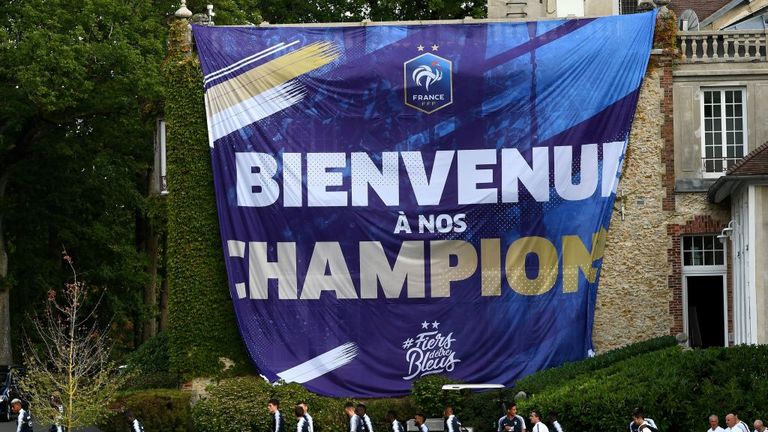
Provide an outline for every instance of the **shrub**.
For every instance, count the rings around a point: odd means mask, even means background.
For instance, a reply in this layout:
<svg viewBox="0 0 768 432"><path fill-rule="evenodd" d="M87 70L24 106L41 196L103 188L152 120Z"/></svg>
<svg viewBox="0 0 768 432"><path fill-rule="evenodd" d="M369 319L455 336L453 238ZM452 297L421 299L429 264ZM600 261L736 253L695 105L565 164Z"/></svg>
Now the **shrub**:
<svg viewBox="0 0 768 432"><path fill-rule="evenodd" d="M581 361L569 363L553 368L544 370L528 376L518 381L515 385L515 391L524 391L530 395L543 391L550 387L557 387L564 381L575 378L582 374L588 374L594 371L608 367L613 364L634 357L643 353L653 352L676 345L676 340L670 335L651 339L630 345Z"/></svg>
<svg viewBox="0 0 768 432"><path fill-rule="evenodd" d="M400 398L372 399L365 401L367 408L367 412L373 423L375 431L384 431L389 430L389 425L385 419L386 413L390 410L396 411L399 420L405 425L407 420L413 418L418 410L412 402L411 398L404 397Z"/></svg>
<svg viewBox="0 0 768 432"><path fill-rule="evenodd" d="M513 397L511 389L505 389L501 391L488 391L472 393L464 400L463 408L459 417L464 426L474 427L474 430L483 430L496 431L498 419L506 412L502 404Z"/></svg>
<svg viewBox="0 0 768 432"><path fill-rule="evenodd" d="M261 430L269 430L270 420L266 406L269 398L278 398L281 402L281 409L289 424L293 424L293 408L298 400L305 400L309 406L309 410L318 431L327 432L346 430L347 424L346 416L343 411L344 401L340 399L329 398L316 395L294 383L273 386L261 378L252 376L232 378L222 380L216 385L210 387L207 397L196 404L192 411L193 420L196 430L208 432L223 432Z"/></svg>
<svg viewBox="0 0 768 432"><path fill-rule="evenodd" d="M491 391L473 392L468 390L456 391L445 391L441 389L444 384L459 383L446 377L438 375L432 375L414 382L411 398L415 408L424 412L427 417L442 417L445 405L449 404L454 406L455 413L464 426L473 427L477 430L495 430L497 421L504 412L503 407L503 401L510 399L512 394L512 389L495 390Z"/></svg>
<svg viewBox="0 0 768 432"><path fill-rule="evenodd" d="M132 374L127 383L127 390L165 389L178 389L180 382L179 375L169 372L155 372L151 373L142 373Z"/></svg>
<svg viewBox="0 0 768 432"><path fill-rule="evenodd" d="M146 430L151 431L180 432L191 431L190 393L177 390L161 389L146 390L126 392L120 396L114 406L113 414L98 427L104 432L122 432L126 430L126 423L124 417L124 411L129 410L133 411L135 415L144 425Z"/></svg>
<svg viewBox="0 0 768 432"><path fill-rule="evenodd" d="M428 417L442 417L443 409L448 404L453 405L457 415L461 415L463 403L466 393L461 391L443 391L442 386L446 384L453 384L459 382L440 375L431 375L415 381L413 384L411 397L415 406Z"/></svg>

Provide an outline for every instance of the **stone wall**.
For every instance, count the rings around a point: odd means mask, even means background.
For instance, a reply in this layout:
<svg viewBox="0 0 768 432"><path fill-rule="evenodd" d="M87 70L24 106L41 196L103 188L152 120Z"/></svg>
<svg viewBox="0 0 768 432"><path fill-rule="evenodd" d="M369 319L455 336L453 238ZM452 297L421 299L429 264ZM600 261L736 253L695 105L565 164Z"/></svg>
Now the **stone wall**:
<svg viewBox="0 0 768 432"><path fill-rule="evenodd" d="M641 90L606 246L598 293L593 336L597 352L602 352L645 339L679 332L683 330L682 280L680 258L680 236L684 234L719 232L729 219L729 209L724 205L715 205L708 202L705 193L674 193L674 159L672 132L671 63L657 62L660 66L648 72Z"/></svg>
<svg viewBox="0 0 768 432"><path fill-rule="evenodd" d="M664 117L660 108L664 95L661 79L664 72L663 68L648 72L642 86L608 236L599 285L594 328L594 340L597 352L602 352L644 339L668 334L672 321L669 313L670 293L667 287L667 255L668 241L666 226L669 215L662 207L666 194L663 179L665 168L663 158L665 143L661 133Z"/></svg>

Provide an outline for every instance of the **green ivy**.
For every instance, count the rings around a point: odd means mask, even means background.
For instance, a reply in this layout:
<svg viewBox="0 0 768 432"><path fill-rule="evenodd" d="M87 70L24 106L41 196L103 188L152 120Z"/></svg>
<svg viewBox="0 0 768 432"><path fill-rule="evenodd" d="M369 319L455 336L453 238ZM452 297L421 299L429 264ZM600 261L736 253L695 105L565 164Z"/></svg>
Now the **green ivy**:
<svg viewBox="0 0 768 432"><path fill-rule="evenodd" d="M143 374L155 372L165 372L169 371L168 353L168 340L166 332L161 332L144 343L137 349L126 357L126 362L131 370Z"/></svg>
<svg viewBox="0 0 768 432"><path fill-rule="evenodd" d="M176 389L179 385L179 377L177 374L170 372L170 368L168 354L168 338L166 332L162 332L151 338L141 345L138 349L126 356L127 370L131 377L127 382L127 388L134 390L142 389L163 388Z"/></svg>
<svg viewBox="0 0 768 432"><path fill-rule="evenodd" d="M167 170L169 194L167 198L168 238L169 332L168 351L171 371L188 378L196 376L213 376L219 373L223 366L219 359L224 357L234 361L238 370L250 370L250 364L238 331L228 288L218 224L203 100L202 74L198 60L183 43L186 24L178 20L171 27L169 55L163 67L165 86L165 119L167 123Z"/></svg>

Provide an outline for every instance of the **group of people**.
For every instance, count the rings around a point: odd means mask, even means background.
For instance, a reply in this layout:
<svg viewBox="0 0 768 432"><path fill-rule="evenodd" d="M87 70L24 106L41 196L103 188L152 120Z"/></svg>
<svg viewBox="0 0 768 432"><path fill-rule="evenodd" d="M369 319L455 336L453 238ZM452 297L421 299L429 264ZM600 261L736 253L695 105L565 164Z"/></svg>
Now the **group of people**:
<svg viewBox="0 0 768 432"><path fill-rule="evenodd" d="M33 432L33 423L29 408L27 403L23 403L20 399L14 398L10 403L11 412L16 416L17 427L16 428L16 432ZM59 410L59 415L56 419L56 423L50 428L49 432L63 432L63 428L60 424L63 410L63 407L58 396L53 395L50 400L51 405Z"/></svg>
<svg viewBox="0 0 768 432"><path fill-rule="evenodd" d="M10 403L11 412L16 416L17 425L16 432L33 432L33 423L29 408L19 398L14 398ZM57 395L53 395L50 400L51 406L57 409L59 413L54 424L50 427L49 432L64 432L65 428L62 426L63 406L61 400ZM144 432L143 424L134 416L132 411L129 410L125 412L125 417L131 432Z"/></svg>
<svg viewBox="0 0 768 432"><path fill-rule="evenodd" d="M374 432L373 422L368 414L366 405L362 403L354 404L350 402L345 404L344 410L349 418L349 432ZM296 421L295 432L315 432L314 420L308 411L308 404L304 401L299 401L294 408L294 414ZM280 401L276 399L270 399L267 406L271 419L270 432L289 432L286 420L280 410ZM444 411L445 417L445 430L451 432L460 432L461 424L453 413L453 406L447 406ZM388 432L406 432L405 426L399 421L396 412L390 409L385 416ZM420 432L428 432L425 414L417 413L415 417L415 424Z"/></svg>
<svg viewBox="0 0 768 432"><path fill-rule="evenodd" d="M523 432L528 431L525 421L522 416L517 414L517 407L515 402L510 402L505 405L506 415L502 416L498 421L497 432ZM551 425L551 432L563 432L563 429L557 419L557 413L553 412L548 413L548 420L549 426L542 420L542 416L538 409L530 409L529 416L529 420L531 424L530 432L550 432Z"/></svg>
<svg viewBox="0 0 768 432"><path fill-rule="evenodd" d="M361 403L355 405L351 402L345 403L345 411L349 418L349 432L373 432L373 425L370 418L367 414L367 408L365 404ZM444 409L444 431L451 432L461 432L461 424L455 415L453 406L447 405ZM396 412L390 409L385 417L387 428L387 432L406 432L404 425L399 420ZM429 430L426 424L426 416L420 412L415 414L414 423L419 432L428 432Z"/></svg>
<svg viewBox="0 0 768 432"><path fill-rule="evenodd" d="M720 426L720 421L718 416L714 414L709 416L708 421L710 427L706 432L750 432L749 426L744 421L740 420L736 413L728 413L725 418L725 423L727 427L725 429ZM640 408L636 408L633 412L633 419L629 426L630 432L660 432L653 419L646 417ZM754 432L768 432L768 431L762 420L758 419L753 422Z"/></svg>
<svg viewBox="0 0 768 432"><path fill-rule="evenodd" d="M529 419L533 428L527 429L525 421L517 412L517 407L515 401L506 405L506 415L499 418L497 432L550 432L550 428L543 422L540 413L535 409L531 410ZM362 403L354 404L350 402L345 404L344 410L349 419L348 432L374 432L373 422L367 413L367 406ZM295 432L315 432L313 419L309 413L307 402L301 401L294 406L294 413L296 420ZM280 401L276 399L270 399L267 406L271 417L271 425L270 432L289 432L286 420L280 410ZM461 423L455 415L453 406L446 405L443 412L444 425L443 430L447 432L459 432L463 431ZM399 421L396 411L390 410L385 416L387 432L405 432L407 428ZM414 415L414 423L419 432L429 432L425 415L420 412ZM557 419L556 413L549 413L549 422L552 427L552 432L564 432Z"/></svg>
<svg viewBox="0 0 768 432"><path fill-rule="evenodd" d="M710 427L709 432L750 432L748 426L744 421L740 420L736 413L728 413L725 418L725 423L727 428L723 429L720 425L719 417L717 415L713 414L709 416L708 420ZM761 419L757 419L753 422L754 432L767 432L766 427Z"/></svg>
<svg viewBox="0 0 768 432"><path fill-rule="evenodd" d="M296 432L314 432L314 423L312 418L308 411L308 404L304 401L299 401L294 408L294 414L296 418ZM269 400L267 406L270 413L271 421L270 431L275 432L288 432L288 429L286 425L286 420L283 416L280 410L280 401L274 398Z"/></svg>

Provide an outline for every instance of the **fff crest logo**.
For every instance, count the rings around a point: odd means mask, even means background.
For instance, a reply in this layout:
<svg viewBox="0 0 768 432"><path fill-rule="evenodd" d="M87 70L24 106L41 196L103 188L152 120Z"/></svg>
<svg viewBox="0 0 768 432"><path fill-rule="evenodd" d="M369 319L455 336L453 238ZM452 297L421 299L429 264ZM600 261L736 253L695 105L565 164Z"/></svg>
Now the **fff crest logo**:
<svg viewBox="0 0 768 432"><path fill-rule="evenodd" d="M433 53L425 53L404 62L404 82L405 104L427 114L433 113L453 103L452 80L452 62ZM419 51L423 50L423 46L419 45ZM437 45L433 45L433 50L437 50Z"/></svg>

